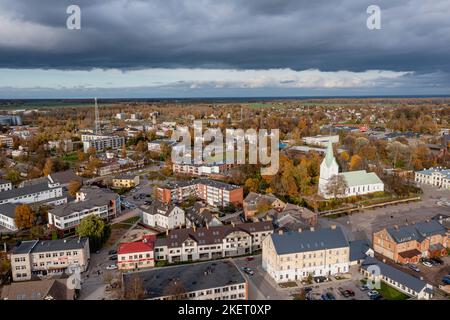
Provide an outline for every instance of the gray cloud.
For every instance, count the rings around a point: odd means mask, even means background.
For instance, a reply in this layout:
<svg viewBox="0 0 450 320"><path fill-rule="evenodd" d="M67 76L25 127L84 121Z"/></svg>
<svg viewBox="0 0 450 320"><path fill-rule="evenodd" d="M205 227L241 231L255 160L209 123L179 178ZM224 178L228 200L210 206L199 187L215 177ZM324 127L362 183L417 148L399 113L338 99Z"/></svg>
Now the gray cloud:
<svg viewBox="0 0 450 320"><path fill-rule="evenodd" d="M297 70L315 68L325 71L345 70L360 71L371 69L421 72L450 71L448 60L450 53L450 21L448 17L450 2L443 0L424 2L420 0L379 1L367 0L306 1L270 0L225 1L207 0L156 0L152 1L124 0L52 0L2 0L0 7L0 29L8 23L9 42L0 40L0 67L17 68L91 68L212 67L245 69L290 68ZM82 8L82 31L65 30L66 7L75 2ZM375 2L382 8L382 30L371 31L366 28L367 6ZM24 23L29 24L29 29L24 28Z"/></svg>

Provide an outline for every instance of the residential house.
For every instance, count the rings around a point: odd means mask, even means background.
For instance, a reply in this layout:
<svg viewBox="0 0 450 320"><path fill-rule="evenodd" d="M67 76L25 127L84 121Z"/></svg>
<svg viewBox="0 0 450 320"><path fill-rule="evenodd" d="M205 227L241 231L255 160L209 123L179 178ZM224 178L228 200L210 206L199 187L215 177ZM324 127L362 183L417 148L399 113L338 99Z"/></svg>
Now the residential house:
<svg viewBox="0 0 450 320"><path fill-rule="evenodd" d="M396 226L383 229L373 234L373 245L376 252L398 263L417 263L423 257L428 257L446 255L446 250L449 246L446 228L437 221L433 220L426 221L404 225L400 227Z"/></svg>
<svg viewBox="0 0 450 320"><path fill-rule="evenodd" d="M117 263L118 269L122 271L129 270L134 270L144 268L154 267L154 248L155 236L153 235L144 236L144 237L141 241L133 242L120 243L117 252L118 258Z"/></svg>
<svg viewBox="0 0 450 320"><path fill-rule="evenodd" d="M446 169L438 167L436 168L432 168L425 170L415 172L415 180L417 183L431 185L442 188L446 189L450 189L450 169Z"/></svg>
<svg viewBox="0 0 450 320"><path fill-rule="evenodd" d="M246 219L250 219L257 214L262 212L264 213L271 209L275 210L280 211L284 208L286 204L272 194L259 194L254 192L250 192L243 201L243 206L244 212Z"/></svg>
<svg viewBox="0 0 450 320"><path fill-rule="evenodd" d="M75 290L71 283L72 279L67 277L63 277L58 279L46 279L33 281L19 282L14 282L9 285L4 286L1 292L1 300L74 300L76 295Z"/></svg>
<svg viewBox="0 0 450 320"><path fill-rule="evenodd" d="M137 186L140 182L139 175L127 174L122 174L112 179L112 187L121 189L122 188L132 188Z"/></svg>
<svg viewBox="0 0 450 320"><path fill-rule="evenodd" d="M142 222L146 225L156 229L164 231L173 229L181 227L185 225L185 211L179 207L175 205L166 203L156 200L155 200L149 205L144 205L140 206L142 217Z"/></svg>

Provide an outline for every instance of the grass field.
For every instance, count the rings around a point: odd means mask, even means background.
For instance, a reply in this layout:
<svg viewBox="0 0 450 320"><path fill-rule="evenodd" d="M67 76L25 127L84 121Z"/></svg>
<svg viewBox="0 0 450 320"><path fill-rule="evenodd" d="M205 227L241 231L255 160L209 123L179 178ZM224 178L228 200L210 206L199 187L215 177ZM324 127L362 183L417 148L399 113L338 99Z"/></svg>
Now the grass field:
<svg viewBox="0 0 450 320"><path fill-rule="evenodd" d="M74 162L78 160L77 152L71 152L73 153L69 153L61 156L61 160L70 162Z"/></svg>
<svg viewBox="0 0 450 320"><path fill-rule="evenodd" d="M392 287L383 282L381 282L381 288L377 290L385 299L390 300L404 300L409 299L409 296L406 295Z"/></svg>

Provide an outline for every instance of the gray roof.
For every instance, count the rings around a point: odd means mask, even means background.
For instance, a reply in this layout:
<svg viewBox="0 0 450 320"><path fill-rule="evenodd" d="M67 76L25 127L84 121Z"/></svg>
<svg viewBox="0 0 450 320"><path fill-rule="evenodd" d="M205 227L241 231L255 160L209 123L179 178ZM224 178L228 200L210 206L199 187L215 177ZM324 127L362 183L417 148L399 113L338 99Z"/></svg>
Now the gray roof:
<svg viewBox="0 0 450 320"><path fill-rule="evenodd" d="M14 198L25 195L32 194L48 190L56 189L62 187L58 187L50 188L46 182L45 182L37 184L31 185L26 186L22 188L17 188L10 190L0 192L0 200L5 200Z"/></svg>
<svg viewBox="0 0 450 320"><path fill-rule="evenodd" d="M209 179L194 179L196 180L186 181L169 182L162 188L172 189L200 184L201 184L222 189L227 190L233 190L242 188L241 186L229 184L219 181L217 181Z"/></svg>
<svg viewBox="0 0 450 320"><path fill-rule="evenodd" d="M75 174L74 170L68 169L70 170L61 171L49 174L51 178L54 182L58 182L63 185L68 184L72 181L74 180L76 181L83 182L83 178Z"/></svg>
<svg viewBox="0 0 450 320"><path fill-rule="evenodd" d="M137 276L143 280L145 290L147 294L147 298L158 298L166 295L165 290L174 280L180 283L187 293L200 290L227 286L235 284L243 284L246 282L241 273L231 261L216 261L169 267L159 268L151 270L133 273L127 273L123 275L123 281L125 292L130 280Z"/></svg>
<svg viewBox="0 0 450 320"><path fill-rule="evenodd" d="M427 283L424 281L409 274L399 270L376 259L371 257L367 257L363 262L361 268L365 270L371 265L377 265L380 269L381 275L385 276L415 291L416 292L420 292L426 287Z"/></svg>
<svg viewBox="0 0 450 320"><path fill-rule="evenodd" d="M370 245L368 241L366 240L354 240L356 241L351 241L349 242L350 248L350 261L354 261L361 260L366 258L366 251L370 249Z"/></svg>
<svg viewBox="0 0 450 320"><path fill-rule="evenodd" d="M69 238L56 240L44 240L40 241L38 240L24 241L18 246L13 250L13 254L37 253L42 252L46 252L66 250L82 249L88 241L87 237L78 238L77 236L73 238Z"/></svg>
<svg viewBox="0 0 450 320"><path fill-rule="evenodd" d="M287 232L282 234L274 233L271 236L276 251L279 255L320 250L348 247L349 244L340 227L336 227L335 229L330 228L322 229L315 231L306 230L301 232Z"/></svg>
<svg viewBox="0 0 450 320"><path fill-rule="evenodd" d="M67 216L75 212L78 212L100 206L108 205L110 200L111 201L119 198L119 195L111 191L106 189L94 188L81 188L80 192L86 192L86 199L83 201L76 201L57 206L49 211L50 213L55 215L59 217Z"/></svg>
<svg viewBox="0 0 450 320"><path fill-rule="evenodd" d="M4 215L14 219L15 216L15 208L22 203L6 203L4 204L0 204L0 215ZM71 198L71 197L68 193L64 192L63 191L63 196L49 199L37 202L32 203L34 204L28 204L33 207L42 205L46 204L66 198L67 199Z"/></svg>
<svg viewBox="0 0 450 320"><path fill-rule="evenodd" d="M170 214L177 206L172 204L167 204L158 200L154 200L151 204L152 205L141 205L140 208L146 213L153 215L158 214L162 214L166 216ZM159 212L161 211L165 212L163 213Z"/></svg>
<svg viewBox="0 0 450 320"><path fill-rule="evenodd" d="M441 225L438 221L431 220L429 221L425 221L414 224L401 226L400 228L387 228L387 231L391 236L397 243L407 242L413 240L421 242L427 237L438 234L445 235L446 231L445 227Z"/></svg>

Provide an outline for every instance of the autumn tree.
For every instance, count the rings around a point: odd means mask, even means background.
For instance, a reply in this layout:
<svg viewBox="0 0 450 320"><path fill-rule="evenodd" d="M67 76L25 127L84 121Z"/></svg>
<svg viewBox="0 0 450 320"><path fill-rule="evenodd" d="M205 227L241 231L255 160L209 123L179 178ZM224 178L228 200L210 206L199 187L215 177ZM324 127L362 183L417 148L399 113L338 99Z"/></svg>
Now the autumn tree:
<svg viewBox="0 0 450 320"><path fill-rule="evenodd" d="M43 171L43 175L46 176L47 176L52 173L54 165L52 159L47 159L44 166Z"/></svg>
<svg viewBox="0 0 450 320"><path fill-rule="evenodd" d="M362 162L362 158L358 155L356 154L352 156L350 161L349 168L351 171L360 169L361 167Z"/></svg>
<svg viewBox="0 0 450 320"><path fill-rule="evenodd" d="M346 180L344 176L338 174L333 176L332 176L326 186L326 193L330 195L333 195L334 198L340 197L345 195L345 192L348 187L347 181Z"/></svg>
<svg viewBox="0 0 450 320"><path fill-rule="evenodd" d="M68 191L70 195L75 196L79 189L81 188L82 184L80 181L76 180L71 180L68 185Z"/></svg>
<svg viewBox="0 0 450 320"><path fill-rule="evenodd" d="M76 228L76 235L83 237L89 237L90 250L94 252L101 248L104 243L108 238L110 234L110 229L103 219L95 215L91 215L82 219L80 223Z"/></svg>
<svg viewBox="0 0 450 320"><path fill-rule="evenodd" d="M14 218L17 228L21 229L26 229L31 228L34 224L36 216L35 215L30 206L26 204L19 204L15 209L15 218Z"/></svg>

